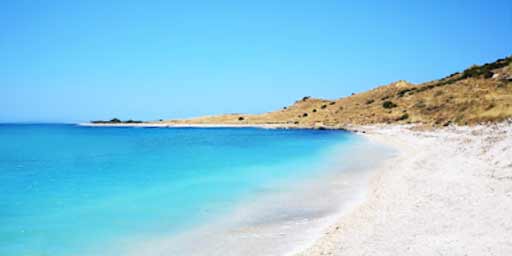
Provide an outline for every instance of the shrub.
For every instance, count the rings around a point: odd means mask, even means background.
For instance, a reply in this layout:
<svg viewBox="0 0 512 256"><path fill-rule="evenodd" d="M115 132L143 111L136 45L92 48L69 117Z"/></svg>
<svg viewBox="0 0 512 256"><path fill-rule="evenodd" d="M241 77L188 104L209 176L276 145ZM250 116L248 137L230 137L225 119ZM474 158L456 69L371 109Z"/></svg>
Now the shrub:
<svg viewBox="0 0 512 256"><path fill-rule="evenodd" d="M447 77L443 79L445 81L441 81L435 85L440 86L448 85L467 78L477 78L475 77L491 78L493 74L492 70L498 69L506 66L512 63L512 57L505 58L499 59L494 62L485 64L481 66L474 65L467 69L462 72L462 74L458 73L454 73ZM456 76L460 74L460 76Z"/></svg>
<svg viewBox="0 0 512 256"><path fill-rule="evenodd" d="M306 96L302 98L302 101L306 101L306 100L310 99L310 96Z"/></svg>
<svg viewBox="0 0 512 256"><path fill-rule="evenodd" d="M312 112L317 112L317 110L315 109L313 109Z"/></svg>
<svg viewBox="0 0 512 256"><path fill-rule="evenodd" d="M324 104L324 105L321 106L321 109L324 109L328 106Z"/></svg>
<svg viewBox="0 0 512 256"><path fill-rule="evenodd" d="M412 92L418 89L416 88L407 88L409 89L404 89L398 92L397 95L398 97L402 97L406 94L410 92Z"/></svg>
<svg viewBox="0 0 512 256"><path fill-rule="evenodd" d="M301 116L306 117L309 115L307 113L302 113L304 114Z"/></svg>
<svg viewBox="0 0 512 256"><path fill-rule="evenodd" d="M509 57L504 59L500 59L492 63L487 63L481 66L479 66L475 65L465 70L462 75L461 79L473 77L477 77L482 75L486 78L489 78L493 76L489 73L493 73L490 71L492 70L504 67L511 63L512 59L512 58Z"/></svg>
<svg viewBox="0 0 512 256"><path fill-rule="evenodd" d="M490 71L486 71L483 76L485 79L492 78L492 77L494 74L494 73Z"/></svg>
<svg viewBox="0 0 512 256"><path fill-rule="evenodd" d="M239 122L240 121L243 121L245 119L243 118L245 117L242 116L238 117Z"/></svg>
<svg viewBox="0 0 512 256"><path fill-rule="evenodd" d="M394 103L390 101L385 101L382 106L384 106L382 107L388 109L393 108L398 106Z"/></svg>
<svg viewBox="0 0 512 256"><path fill-rule="evenodd" d="M462 75L462 79L479 76L480 75L482 74L482 71L480 66L475 65L465 70L464 71Z"/></svg>
<svg viewBox="0 0 512 256"><path fill-rule="evenodd" d="M117 118L114 118L109 121L109 122L114 123L121 123L121 120Z"/></svg>
<svg viewBox="0 0 512 256"><path fill-rule="evenodd" d="M334 102L330 102L329 105L333 105L337 103L333 101Z"/></svg>
<svg viewBox="0 0 512 256"><path fill-rule="evenodd" d="M409 115L406 113L404 114L397 119L397 121L400 121L405 120L409 118Z"/></svg>
<svg viewBox="0 0 512 256"><path fill-rule="evenodd" d="M131 119L124 122L125 123L131 124L134 123L142 123L142 121L137 120L133 120Z"/></svg>
<svg viewBox="0 0 512 256"><path fill-rule="evenodd" d="M375 101L372 99L370 99L366 101L367 106L368 105L373 103Z"/></svg>
<svg viewBox="0 0 512 256"><path fill-rule="evenodd" d="M453 73L446 77L447 78L451 78L459 74L459 72L454 72L456 73Z"/></svg>

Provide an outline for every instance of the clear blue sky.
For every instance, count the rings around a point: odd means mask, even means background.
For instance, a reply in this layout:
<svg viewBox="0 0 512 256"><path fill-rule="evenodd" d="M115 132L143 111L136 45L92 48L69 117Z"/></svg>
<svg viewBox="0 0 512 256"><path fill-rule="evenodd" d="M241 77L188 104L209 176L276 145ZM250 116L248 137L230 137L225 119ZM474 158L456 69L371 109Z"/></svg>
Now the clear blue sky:
<svg viewBox="0 0 512 256"><path fill-rule="evenodd" d="M0 4L0 122L72 122L115 117L141 119L177 118L218 113L244 112L257 113L280 108L305 95L317 97L336 98L401 79L417 83L441 77L463 69L472 64L488 62L512 54L512 0L482 1L318 1L300 0L278 1L273 0L247 1L67 1L37 1L3 0Z"/></svg>

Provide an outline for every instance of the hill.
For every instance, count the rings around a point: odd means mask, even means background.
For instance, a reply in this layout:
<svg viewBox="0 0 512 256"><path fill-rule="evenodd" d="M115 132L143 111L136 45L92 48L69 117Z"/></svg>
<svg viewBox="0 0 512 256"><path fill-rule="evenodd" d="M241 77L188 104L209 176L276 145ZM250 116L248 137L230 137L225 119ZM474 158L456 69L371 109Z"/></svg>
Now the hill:
<svg viewBox="0 0 512 256"><path fill-rule="evenodd" d="M473 66L465 70L440 79L416 85L403 81L399 81L364 92L335 100L328 100L306 97L297 101L290 106L276 111L260 114L231 114L179 120L167 120L155 123L161 124L180 125L222 124L237 125L260 125L267 124L294 127L342 127L348 125L360 125L382 123L417 123L435 126L439 126L451 124L468 125L490 121L499 121L512 117L512 56L479 66Z"/></svg>

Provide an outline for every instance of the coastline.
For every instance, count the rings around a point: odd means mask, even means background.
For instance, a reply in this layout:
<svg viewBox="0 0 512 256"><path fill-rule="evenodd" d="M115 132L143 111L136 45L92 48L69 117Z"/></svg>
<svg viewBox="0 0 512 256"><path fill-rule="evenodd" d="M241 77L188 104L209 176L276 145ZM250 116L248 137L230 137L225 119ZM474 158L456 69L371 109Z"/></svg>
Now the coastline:
<svg viewBox="0 0 512 256"><path fill-rule="evenodd" d="M75 125L86 127L121 127L144 128L249 128L272 129L309 129L342 130L349 130L344 126L329 126L321 124L311 126L311 125L282 124L221 124L211 123L213 124L205 123L171 123L149 122L142 123L79 123Z"/></svg>
<svg viewBox="0 0 512 256"><path fill-rule="evenodd" d="M364 201L367 192L369 179L374 173L375 167L394 156L395 152L388 147L379 143L375 143L360 136L356 136L350 147L345 147L344 142L324 152L317 167L318 174L309 174L304 177L297 177L268 184L258 193L242 201L228 214L210 222L174 236L162 237L144 241L142 243L132 242L127 243L135 245L127 249L126 255L158 255L168 253L176 255L288 255L299 252L307 248L323 235L323 230L327 228L339 218ZM361 163L369 155L374 156L375 162Z"/></svg>
<svg viewBox="0 0 512 256"><path fill-rule="evenodd" d="M512 236L512 196L512 158L512 122L507 122L474 126L454 126L425 130L421 130L419 126L407 125L348 126L342 129L354 132L369 140L395 149L399 154L376 167L371 177L366 196L338 213L333 219L323 224L323 228L307 242L303 242L287 255L307 256L326 255L429 255L437 254L448 255L512 255L512 242L506 239ZM313 127L303 127L279 125L207 124L161 124L151 127L230 128L299 129L313 129ZM130 125L139 126L148 124Z"/></svg>
<svg viewBox="0 0 512 256"><path fill-rule="evenodd" d="M336 255L512 255L512 214L512 152L512 126L510 121L496 124L467 127L452 126L430 131L420 131L411 126L382 125L358 127L368 139L393 147L399 151L399 156L381 165L371 179L367 199L348 213L338 218L337 222L325 231L323 236L296 256Z"/></svg>

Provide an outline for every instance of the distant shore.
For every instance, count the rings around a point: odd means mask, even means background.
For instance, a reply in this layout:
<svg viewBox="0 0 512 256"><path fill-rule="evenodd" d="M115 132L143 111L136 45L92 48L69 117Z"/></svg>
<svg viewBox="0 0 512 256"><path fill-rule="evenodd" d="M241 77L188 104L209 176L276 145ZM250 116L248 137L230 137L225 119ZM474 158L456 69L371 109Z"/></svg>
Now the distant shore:
<svg viewBox="0 0 512 256"><path fill-rule="evenodd" d="M92 127L129 127L152 128L252 128L275 129L315 129L338 130L350 130L342 126L308 125L284 124L211 124L177 123L149 122L144 122L140 123L78 123L77 125L81 126Z"/></svg>
<svg viewBox="0 0 512 256"><path fill-rule="evenodd" d="M414 127L385 125L360 127L369 139L389 145L400 150L400 156L380 167L371 181L369 195L364 203L339 219L338 223L326 230L324 235L310 247L297 255L304 256L337 255L512 255L512 214L512 138L512 123L508 121L503 123L470 127L453 126L431 131L415 131Z"/></svg>

